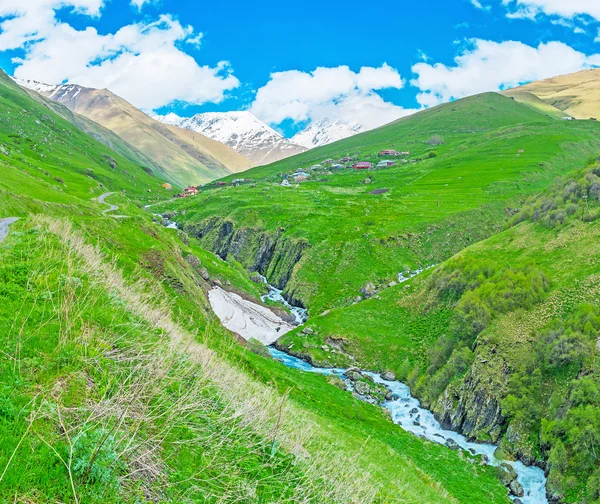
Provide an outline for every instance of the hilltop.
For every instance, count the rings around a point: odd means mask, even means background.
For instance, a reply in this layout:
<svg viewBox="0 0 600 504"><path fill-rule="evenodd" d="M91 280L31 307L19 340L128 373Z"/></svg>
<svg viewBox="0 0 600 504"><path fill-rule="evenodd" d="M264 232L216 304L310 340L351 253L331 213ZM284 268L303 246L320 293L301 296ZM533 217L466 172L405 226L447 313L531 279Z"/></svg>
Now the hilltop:
<svg viewBox="0 0 600 504"><path fill-rule="evenodd" d="M254 168L244 174L246 183L238 187L223 187L204 190L197 198L169 204L168 209L185 210L185 215L177 218L184 229L208 248L225 258L230 254L248 268L257 269L295 301L307 306L313 316L333 307L352 304L369 284L387 284L396 280L400 272L437 264L470 244L488 237L500 230L505 220L520 204L523 198L544 189L558 175L582 163L598 148L596 123L590 122L569 122L557 120L499 94L484 94L428 110L388 125L265 167ZM349 155L361 160L377 162L379 150L394 149L411 152L404 164L400 161L390 168L365 171L346 168L310 168L328 158L337 159ZM300 167L311 174L309 180L296 187L282 187L280 182Z"/></svg>
<svg viewBox="0 0 600 504"><path fill-rule="evenodd" d="M509 92L521 91L530 93L554 108L577 119L587 119L600 116L600 69L589 69L575 73L538 81L528 84Z"/></svg>
<svg viewBox="0 0 600 504"><path fill-rule="evenodd" d="M161 124L110 91L94 89L71 84L54 86L31 81L23 81L18 84L33 90L83 116L107 128L140 151L158 167L165 178L179 186L198 185L248 168L252 165L247 159L230 148L203 135L170 125Z"/></svg>

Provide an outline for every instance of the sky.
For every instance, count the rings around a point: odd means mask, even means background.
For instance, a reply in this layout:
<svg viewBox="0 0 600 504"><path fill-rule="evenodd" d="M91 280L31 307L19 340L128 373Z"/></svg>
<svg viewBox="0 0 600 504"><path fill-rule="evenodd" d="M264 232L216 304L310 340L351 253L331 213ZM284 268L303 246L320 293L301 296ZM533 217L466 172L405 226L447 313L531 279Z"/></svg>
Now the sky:
<svg viewBox="0 0 600 504"><path fill-rule="evenodd" d="M307 0L300 2L229 0L225 2L193 0L0 0L0 67L12 76L54 84L73 83L96 88L107 88L143 110L189 116L200 112L248 110L289 137L312 121L329 118L356 122L369 129L420 109L485 91L492 91L600 65L600 0L402 0L370 2Z"/></svg>

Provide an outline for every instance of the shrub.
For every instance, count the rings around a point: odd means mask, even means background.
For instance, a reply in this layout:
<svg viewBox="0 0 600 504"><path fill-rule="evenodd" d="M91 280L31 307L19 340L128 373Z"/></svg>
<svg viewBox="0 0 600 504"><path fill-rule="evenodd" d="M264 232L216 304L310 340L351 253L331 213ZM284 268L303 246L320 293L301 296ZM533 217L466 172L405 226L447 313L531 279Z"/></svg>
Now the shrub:
<svg viewBox="0 0 600 504"><path fill-rule="evenodd" d="M252 337L248 342L248 348L251 352L264 357L269 358L271 357L270 353L265 345L256 339Z"/></svg>

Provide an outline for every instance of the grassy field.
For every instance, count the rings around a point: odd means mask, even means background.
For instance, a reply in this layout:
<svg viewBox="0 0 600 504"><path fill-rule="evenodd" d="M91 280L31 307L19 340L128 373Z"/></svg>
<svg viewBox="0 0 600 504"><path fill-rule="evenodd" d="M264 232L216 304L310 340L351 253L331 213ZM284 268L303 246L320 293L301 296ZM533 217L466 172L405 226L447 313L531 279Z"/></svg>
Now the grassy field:
<svg viewBox="0 0 600 504"><path fill-rule="evenodd" d="M290 242L306 242L308 246L285 288L287 293L307 306L313 316L333 307L350 305L368 282L381 287L395 281L399 272L440 263L465 247L499 232L506 219L526 197L542 190L556 177L582 165L589 156L600 148L596 139L599 126L593 122L562 122L501 95L485 94L429 110L382 128L335 143L269 166L252 169L244 175L255 182L244 185L204 189L198 197L166 204L159 208L181 211L176 220L187 226L191 235L198 235L201 245L214 251L223 244L221 225L230 222L236 230L249 229L253 235L265 234ZM349 169L315 172L309 181L292 188L279 186L282 176L330 157L335 159L348 154L369 160L376 160L376 153L385 148L412 151L409 159L416 162L368 172ZM235 251L232 255L246 267L254 267L257 244ZM197 231L208 219L219 220L209 233Z"/></svg>
<svg viewBox="0 0 600 504"><path fill-rule="evenodd" d="M514 226L467 249L437 268L351 307L337 309L308 323L315 333L309 336L297 331L283 337L278 344L323 365L336 366L354 364L379 371L391 370L410 383L413 391L450 423L462 424L467 433L482 440L498 440L506 451L530 463L550 461L549 492L563 502L595 502L598 497L596 441L600 433L598 391L600 379L599 335L600 271L599 255L600 203L596 195L599 168L593 167L561 180L529 203L513 221ZM545 291L530 302L523 296L535 275L542 275L547 281ZM512 270L522 281L515 283L494 281L495 270L506 280ZM488 415L498 407L503 414L496 421L487 423ZM473 284L463 279L468 267L477 274ZM463 407L465 415L455 419L451 416ZM498 301L515 300L508 308ZM342 346L341 351L330 345L332 341ZM477 398L479 393L485 398L485 405Z"/></svg>
<svg viewBox="0 0 600 504"><path fill-rule="evenodd" d="M0 501L5 502L258 502L429 502L510 502L493 468L470 462L460 454L408 434L393 424L379 407L362 403L320 377L297 372L250 352L222 327L207 305L204 273L255 297L261 292L240 263L223 261L178 231L163 229L143 207L165 197L158 191L162 181L100 144L5 79L0 81L0 146L0 217L21 217L0 247L0 425ZM106 208L93 199L108 191L117 193L109 198L127 218L117 220L100 212Z"/></svg>

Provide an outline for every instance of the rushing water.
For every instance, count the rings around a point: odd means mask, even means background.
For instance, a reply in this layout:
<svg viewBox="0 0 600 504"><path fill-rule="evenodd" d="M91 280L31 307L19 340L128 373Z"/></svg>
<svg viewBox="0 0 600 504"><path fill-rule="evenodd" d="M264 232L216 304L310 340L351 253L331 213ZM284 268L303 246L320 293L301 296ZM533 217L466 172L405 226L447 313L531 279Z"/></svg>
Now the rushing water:
<svg viewBox="0 0 600 504"><path fill-rule="evenodd" d="M304 323L308 318L308 313L306 309L290 305L286 299L282 296L282 291L270 285L265 277L261 275L262 280L269 287L269 292L261 297L261 301L265 302L268 299L272 301L283 305L291 312L295 319L296 324L300 325Z"/></svg>
<svg viewBox="0 0 600 504"><path fill-rule="evenodd" d="M405 430L419 436L440 444L446 444L447 440L452 440L461 448L475 455L485 455L488 459L490 465L496 466L503 462L510 464L515 470L525 493L520 499L523 504L548 504L545 488L546 480L543 470L533 466L526 466L520 462L499 461L494 455L496 445L470 442L463 436L455 432L443 429L430 411L421 407L419 401L411 395L409 387L401 382L383 380L379 375L372 373L363 373L371 376L375 382L385 385L394 395L392 400L385 402L383 406L390 411L393 422ZM317 368L304 361L269 346L269 351L273 357L289 367L303 371L325 375L337 375L344 379L345 369Z"/></svg>

